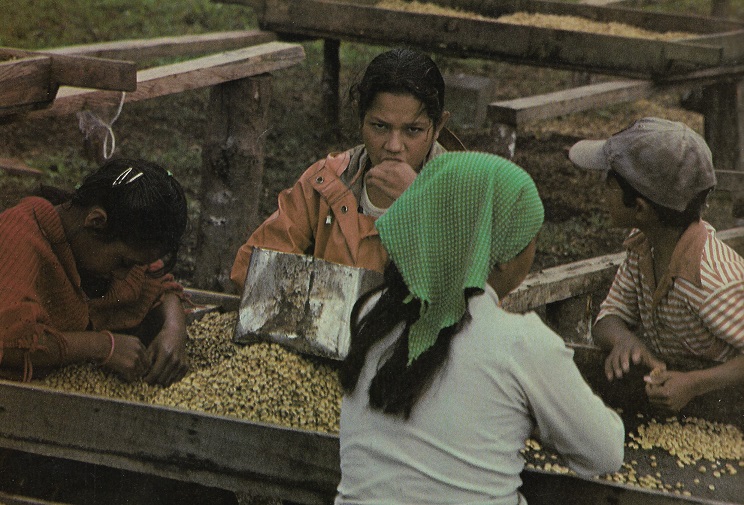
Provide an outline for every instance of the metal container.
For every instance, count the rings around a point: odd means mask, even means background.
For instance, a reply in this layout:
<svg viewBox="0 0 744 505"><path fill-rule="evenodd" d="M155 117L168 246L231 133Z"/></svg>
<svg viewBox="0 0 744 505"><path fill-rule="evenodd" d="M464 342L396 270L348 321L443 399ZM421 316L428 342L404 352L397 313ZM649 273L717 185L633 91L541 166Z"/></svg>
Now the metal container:
<svg viewBox="0 0 744 505"><path fill-rule="evenodd" d="M239 318L236 329L235 342L248 343L263 340L281 344L300 352L340 360L346 356L349 348L350 333L349 324L352 308L362 294L382 283L383 275L377 272L333 263L314 257L260 249L254 249L239 310Z"/></svg>

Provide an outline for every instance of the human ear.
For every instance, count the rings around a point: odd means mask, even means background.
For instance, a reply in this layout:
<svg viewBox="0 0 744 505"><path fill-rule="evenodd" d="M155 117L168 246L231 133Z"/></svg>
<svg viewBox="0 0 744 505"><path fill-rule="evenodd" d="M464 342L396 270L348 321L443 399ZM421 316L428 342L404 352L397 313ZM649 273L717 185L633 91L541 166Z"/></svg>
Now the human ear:
<svg viewBox="0 0 744 505"><path fill-rule="evenodd" d="M105 228L107 223L107 213L102 207L94 206L87 213L84 222L84 227L89 228L96 230L101 230Z"/></svg>
<svg viewBox="0 0 744 505"><path fill-rule="evenodd" d="M647 223L658 218L655 210L651 204L643 198L639 197L635 201L635 217L639 222L643 223Z"/></svg>

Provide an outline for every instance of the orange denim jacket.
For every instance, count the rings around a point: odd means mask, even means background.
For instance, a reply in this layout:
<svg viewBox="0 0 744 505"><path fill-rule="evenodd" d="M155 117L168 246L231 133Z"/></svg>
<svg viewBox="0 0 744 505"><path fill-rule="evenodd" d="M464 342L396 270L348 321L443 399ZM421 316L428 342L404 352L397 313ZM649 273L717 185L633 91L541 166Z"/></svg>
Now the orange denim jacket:
<svg viewBox="0 0 744 505"><path fill-rule="evenodd" d="M388 259L387 253L382 246L372 217L361 213L358 208L364 166L359 161L362 156L367 157L362 145L342 153L333 153L309 167L292 188L283 190L278 197L278 209L261 225L257 228L238 252L231 273L231 280L242 289L249 267L251 254L254 247L269 249L287 253L306 254L328 261L383 272ZM358 168L347 173L350 165Z"/></svg>

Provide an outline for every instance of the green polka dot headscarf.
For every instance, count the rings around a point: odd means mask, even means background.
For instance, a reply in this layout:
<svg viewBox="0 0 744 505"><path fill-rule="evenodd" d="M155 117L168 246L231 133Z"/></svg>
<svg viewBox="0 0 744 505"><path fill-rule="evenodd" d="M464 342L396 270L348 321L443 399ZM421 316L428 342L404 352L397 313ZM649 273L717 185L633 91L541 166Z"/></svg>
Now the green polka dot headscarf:
<svg viewBox="0 0 744 505"><path fill-rule="evenodd" d="M382 243L400 272L410 292L410 297L421 300L421 317L411 326L409 336L409 364L434 344L441 329L457 323L466 311L464 289L473 287L483 289L493 266L514 259L537 234L543 222L544 210L533 180L523 169L505 159L492 154L475 152L451 152L440 155L428 163L413 183L376 222Z"/></svg>

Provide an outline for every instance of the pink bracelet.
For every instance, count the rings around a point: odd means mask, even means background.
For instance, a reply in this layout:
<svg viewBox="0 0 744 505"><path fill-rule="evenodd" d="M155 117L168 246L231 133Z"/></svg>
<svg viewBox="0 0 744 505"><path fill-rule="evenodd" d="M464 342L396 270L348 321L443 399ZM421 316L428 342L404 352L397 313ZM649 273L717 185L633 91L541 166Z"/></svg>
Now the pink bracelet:
<svg viewBox="0 0 744 505"><path fill-rule="evenodd" d="M109 336L111 345L110 350L106 358L98 363L101 367L102 366L109 362L112 357L114 353L115 347L115 338L113 333L107 330L104 330L100 332Z"/></svg>

